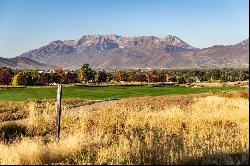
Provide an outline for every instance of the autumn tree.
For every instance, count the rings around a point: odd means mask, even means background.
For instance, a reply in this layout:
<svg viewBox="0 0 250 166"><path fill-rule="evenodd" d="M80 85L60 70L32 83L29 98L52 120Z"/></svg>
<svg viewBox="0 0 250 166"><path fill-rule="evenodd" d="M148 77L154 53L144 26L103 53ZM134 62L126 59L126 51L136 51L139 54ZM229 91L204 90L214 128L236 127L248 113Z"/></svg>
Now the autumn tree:
<svg viewBox="0 0 250 166"><path fill-rule="evenodd" d="M178 84L182 84L186 83L185 78L182 76L178 76L176 79L176 80Z"/></svg>
<svg viewBox="0 0 250 166"><path fill-rule="evenodd" d="M78 79L81 81L87 82L94 79L94 74L93 70L89 67L89 64L85 64L79 69L78 74Z"/></svg>
<svg viewBox="0 0 250 166"><path fill-rule="evenodd" d="M106 76L107 74L106 78L106 82L109 82L113 80L114 78L113 74L108 72L106 72Z"/></svg>
<svg viewBox="0 0 250 166"><path fill-rule="evenodd" d="M166 80L166 73L164 71L160 70L158 70L157 73L157 77L156 81L159 82L165 82Z"/></svg>
<svg viewBox="0 0 250 166"><path fill-rule="evenodd" d="M55 72L55 82L58 83L62 83L62 80L65 75L65 74L61 67L59 66L57 70Z"/></svg>
<svg viewBox="0 0 250 166"><path fill-rule="evenodd" d="M9 68L8 68L2 67L4 68L0 68L0 85L7 85L11 84L12 79L14 75L14 72Z"/></svg>
<svg viewBox="0 0 250 166"><path fill-rule="evenodd" d="M149 72L148 70L147 77L148 82L157 82L157 71L155 70L150 70Z"/></svg>
<svg viewBox="0 0 250 166"><path fill-rule="evenodd" d="M38 78L35 84L35 85L42 86L48 86L51 81L51 77L50 73L40 73Z"/></svg>
<svg viewBox="0 0 250 166"><path fill-rule="evenodd" d="M127 72L128 76L128 80L129 82L137 80L136 79L136 71L130 70L132 71L129 71Z"/></svg>
<svg viewBox="0 0 250 166"><path fill-rule="evenodd" d="M38 78L38 74L37 72L21 71L17 73L14 77L12 83L13 86L25 85L26 86L31 86L35 85L36 82Z"/></svg>
<svg viewBox="0 0 250 166"><path fill-rule="evenodd" d="M139 71L137 71L135 75L135 81L140 82L145 82L147 79L146 74L143 73Z"/></svg>
<svg viewBox="0 0 250 166"><path fill-rule="evenodd" d="M119 82L122 81L127 81L128 77L128 75L126 71L117 70L114 74L114 77L115 81Z"/></svg>
<svg viewBox="0 0 250 166"><path fill-rule="evenodd" d="M95 82L99 83L104 82L106 82L107 77L107 73L104 71L97 71L95 75Z"/></svg>
<svg viewBox="0 0 250 166"><path fill-rule="evenodd" d="M77 74L74 72L67 72L63 77L61 81L62 84L75 83L77 82Z"/></svg>
<svg viewBox="0 0 250 166"><path fill-rule="evenodd" d="M18 86L27 84L26 83L26 77L24 72L22 71L20 72L18 72L14 77L12 83L13 86Z"/></svg>

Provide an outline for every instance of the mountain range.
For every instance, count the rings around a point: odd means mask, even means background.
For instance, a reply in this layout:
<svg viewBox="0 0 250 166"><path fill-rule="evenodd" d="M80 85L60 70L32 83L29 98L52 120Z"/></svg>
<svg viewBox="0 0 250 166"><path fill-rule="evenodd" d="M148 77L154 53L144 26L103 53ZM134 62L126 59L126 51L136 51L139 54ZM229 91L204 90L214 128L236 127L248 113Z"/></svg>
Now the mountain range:
<svg viewBox="0 0 250 166"><path fill-rule="evenodd" d="M14 58L0 58L0 66L8 65L23 68L44 68L61 66L65 69L78 69L85 63L89 63L92 68L99 69L126 69L149 68L189 68L232 67L234 68L249 67L249 39L243 41L237 44L224 46L222 45L217 45L207 48L200 49L192 46L175 36L169 35L162 38L151 36L125 37L112 34L109 35L87 35L83 36L78 40L53 41L47 45L41 47L22 54ZM19 62L23 61L22 66Z"/></svg>
<svg viewBox="0 0 250 166"><path fill-rule="evenodd" d="M23 57L8 58L4 58L0 57L0 67L6 67L16 69L47 69L54 68L54 66L43 64L33 60Z"/></svg>

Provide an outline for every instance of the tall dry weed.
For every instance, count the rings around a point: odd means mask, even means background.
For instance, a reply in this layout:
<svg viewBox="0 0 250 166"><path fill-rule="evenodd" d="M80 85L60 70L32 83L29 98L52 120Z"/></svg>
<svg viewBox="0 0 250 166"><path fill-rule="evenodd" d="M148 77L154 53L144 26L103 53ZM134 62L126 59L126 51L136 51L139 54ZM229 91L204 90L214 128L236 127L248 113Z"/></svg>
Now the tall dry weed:
<svg viewBox="0 0 250 166"><path fill-rule="evenodd" d="M55 106L48 103L41 107L39 104L31 102L29 106L29 114L26 125L36 133L33 138L24 138L20 141L8 145L0 143L0 164L248 164L249 136L249 100L241 97L235 97L231 98L218 96L205 96L201 97L193 96L192 98L181 96L183 97L145 97L118 101L113 104L103 107L97 108L93 111L88 112L83 110L76 116L72 117L65 107L62 116L62 137L58 143L54 138L54 120L55 113L54 108ZM49 141L43 141L46 136ZM47 134L42 129L48 130Z"/></svg>

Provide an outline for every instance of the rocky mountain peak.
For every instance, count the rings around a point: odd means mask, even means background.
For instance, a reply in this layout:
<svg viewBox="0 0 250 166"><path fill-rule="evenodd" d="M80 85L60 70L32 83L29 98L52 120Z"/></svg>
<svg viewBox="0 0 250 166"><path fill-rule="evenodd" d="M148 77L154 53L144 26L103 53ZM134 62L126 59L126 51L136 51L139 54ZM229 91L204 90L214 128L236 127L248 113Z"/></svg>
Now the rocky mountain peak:
<svg viewBox="0 0 250 166"><path fill-rule="evenodd" d="M249 39L247 39L243 41L237 44L240 45L249 46Z"/></svg>
<svg viewBox="0 0 250 166"><path fill-rule="evenodd" d="M75 47L78 41L79 40L65 40L64 43L65 45Z"/></svg>
<svg viewBox="0 0 250 166"><path fill-rule="evenodd" d="M76 45L79 48L85 49L96 48L101 50L106 49L123 48L134 47L155 48L163 48L170 46L178 47L186 49L192 49L194 48L175 36L170 35L164 38L160 38L153 36L144 36L124 37L113 34L103 35L97 34L95 35L86 35L81 37L78 41Z"/></svg>
<svg viewBox="0 0 250 166"><path fill-rule="evenodd" d="M51 42L50 41L49 45L60 45L64 43L60 40L56 40Z"/></svg>
<svg viewBox="0 0 250 166"><path fill-rule="evenodd" d="M124 68L145 67L200 67L209 67L211 64L220 66L230 64L234 66L245 66L249 61L248 54L249 56L249 39L245 40L235 45L221 46L215 46L208 49L197 49L191 46L176 36L170 35L161 38L154 36L140 36L124 37L113 34L103 35L97 34L95 35L84 35L78 40L67 40L63 41L57 40L37 49L25 53L19 56L28 58L42 63L60 65L71 68L77 68L84 63L88 63L98 68L111 68L124 66Z"/></svg>
<svg viewBox="0 0 250 166"><path fill-rule="evenodd" d="M189 49L193 49L195 48L191 46L186 43L179 38L175 36L171 35L169 35L165 37L164 36L163 41L164 41L168 44L173 46L178 47Z"/></svg>
<svg viewBox="0 0 250 166"><path fill-rule="evenodd" d="M102 50L118 48L119 47L117 43L118 36L116 35L110 34L112 35L102 35L96 34L98 35L86 35L80 38L77 43L76 45L77 49L83 49L81 50L91 49Z"/></svg>

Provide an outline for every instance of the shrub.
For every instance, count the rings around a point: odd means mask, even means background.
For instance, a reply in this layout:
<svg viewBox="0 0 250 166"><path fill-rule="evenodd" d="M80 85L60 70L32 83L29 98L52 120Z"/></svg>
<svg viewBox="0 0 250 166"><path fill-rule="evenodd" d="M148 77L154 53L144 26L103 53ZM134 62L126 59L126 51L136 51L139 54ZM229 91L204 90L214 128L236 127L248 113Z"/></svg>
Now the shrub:
<svg viewBox="0 0 250 166"><path fill-rule="evenodd" d="M25 136L27 133L27 128L25 126L11 122L11 123L4 124L4 125L0 127L0 139L3 141L7 143L10 143L16 139L22 137L20 136Z"/></svg>
<svg viewBox="0 0 250 166"><path fill-rule="evenodd" d="M0 68L0 85L7 85L11 84L12 78L14 74L12 70L7 68Z"/></svg>
<svg viewBox="0 0 250 166"><path fill-rule="evenodd" d="M35 85L36 82L38 78L38 73L36 72L21 71L19 72L14 76L12 84L14 86L18 86L22 85L29 86Z"/></svg>

